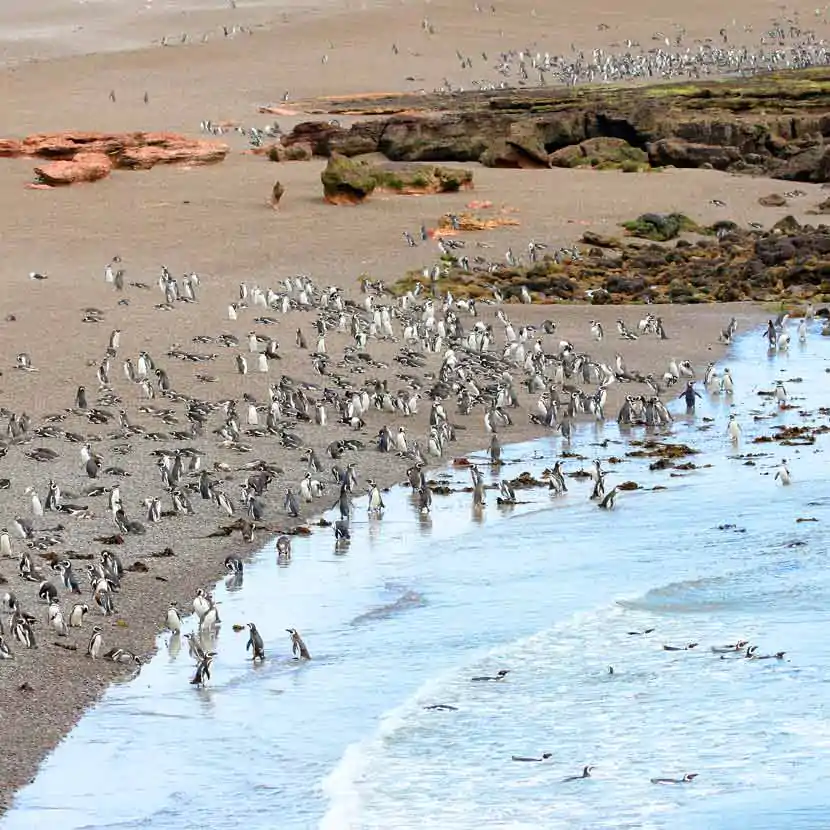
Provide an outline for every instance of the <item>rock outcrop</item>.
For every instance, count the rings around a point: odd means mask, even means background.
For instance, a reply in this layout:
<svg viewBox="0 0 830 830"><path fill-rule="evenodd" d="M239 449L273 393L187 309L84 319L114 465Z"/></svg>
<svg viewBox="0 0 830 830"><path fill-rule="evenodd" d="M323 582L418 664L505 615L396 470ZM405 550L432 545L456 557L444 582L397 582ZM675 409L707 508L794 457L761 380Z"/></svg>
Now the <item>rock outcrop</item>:
<svg viewBox="0 0 830 830"><path fill-rule="evenodd" d="M328 165L321 175L325 200L332 204L358 204L375 192L395 193L407 195L455 192L472 187L472 172L461 168L442 167L426 164L400 164L363 158L349 158L343 155L335 154L330 157Z"/></svg>
<svg viewBox="0 0 830 830"><path fill-rule="evenodd" d="M307 107L331 115L343 114L372 116L347 128L328 122L304 122L280 140L283 146L306 142L316 156L357 155L377 151L395 161L474 162L503 167L537 167L586 165L624 169L667 166L702 167L749 173L762 173L786 180L824 182L830 180L830 68L824 67L754 76L750 78L641 86L478 91L449 94L383 96L310 102Z"/></svg>
<svg viewBox="0 0 830 830"><path fill-rule="evenodd" d="M481 261L469 271L451 256L444 258L448 271L441 281L442 289L458 297L489 297L494 286L507 301L521 302L521 286L526 286L537 302L575 301L598 304L644 302L697 303L748 300L768 302L813 298L821 302L830 290L830 225L802 226L793 217L786 217L766 232L743 230L728 221L704 229L681 215L645 214L627 225L643 235L653 233L659 238L670 238L682 226L693 226L700 235L697 239L680 238L671 245L591 236L584 241L594 246L579 259L547 255L536 262L513 268ZM391 287L396 292L410 291L423 275L414 271Z"/></svg>
<svg viewBox="0 0 830 830"><path fill-rule="evenodd" d="M230 151L229 145L217 142L191 138L173 133L113 133L70 131L58 133L36 134L21 140L0 138L0 157L24 157L29 156L47 159L53 162L35 169L36 176L45 184L70 184L82 181L95 181L107 175L111 169L149 169L159 164L174 164L188 166L206 165L221 162Z"/></svg>
<svg viewBox="0 0 830 830"><path fill-rule="evenodd" d="M88 183L97 181L109 175L112 169L112 163L107 155L97 152L82 152L76 154L73 159L49 162L34 169L36 183L51 186L63 186L78 183Z"/></svg>

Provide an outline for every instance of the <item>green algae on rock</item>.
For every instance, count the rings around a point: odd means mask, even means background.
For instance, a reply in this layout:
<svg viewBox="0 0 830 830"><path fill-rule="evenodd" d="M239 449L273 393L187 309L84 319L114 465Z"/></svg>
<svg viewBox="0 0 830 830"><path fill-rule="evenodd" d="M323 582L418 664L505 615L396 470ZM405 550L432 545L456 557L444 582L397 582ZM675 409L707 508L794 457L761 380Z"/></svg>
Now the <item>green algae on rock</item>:
<svg viewBox="0 0 830 830"><path fill-rule="evenodd" d="M405 194L449 193L472 187L473 175L469 170L424 164L398 164L370 159L352 158L336 154L331 156L326 168L321 175L325 200L332 204L358 204L377 191Z"/></svg>

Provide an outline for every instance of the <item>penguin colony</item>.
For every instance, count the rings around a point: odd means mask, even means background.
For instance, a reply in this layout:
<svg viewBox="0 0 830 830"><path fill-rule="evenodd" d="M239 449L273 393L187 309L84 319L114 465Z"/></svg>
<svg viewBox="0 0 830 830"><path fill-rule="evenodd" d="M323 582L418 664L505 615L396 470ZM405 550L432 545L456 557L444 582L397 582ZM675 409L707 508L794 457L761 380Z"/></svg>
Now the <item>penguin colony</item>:
<svg viewBox="0 0 830 830"><path fill-rule="evenodd" d="M208 589L200 588L184 599L170 598L161 572L169 556L207 557L237 585L242 581L245 555L276 533L276 556L281 565L291 564L291 536L308 532L301 520L334 507L338 517L329 527L338 553L348 550L355 501L365 494L367 514L379 519L385 507L379 482L359 476L360 456L373 455L411 483L420 513L430 514L433 492L424 472L427 465L445 463L461 432L470 429L469 448L478 444L481 427L488 435L492 464L501 462L501 439L522 418L526 430L558 434L566 450L576 420L605 420L609 393L626 386L618 422L659 427L672 420L663 398L687 397L697 372L689 361L666 354L663 371L631 368L621 352L644 340L672 342L661 318L647 312L637 321L589 321L581 346L559 336L554 320L520 324L518 317L533 317L535 299L525 287L518 305L494 298L468 302L418 286L404 296L393 297L382 283L365 280L355 297L303 275L285 279L269 288L240 283L226 307L226 327L248 332L197 333L189 345L137 344L140 333L117 329L99 335L106 311L84 308L84 320L92 325L89 343L98 353L62 408L37 417L3 408L4 430L0 459L27 460L25 480L0 478L8 511L0 521L0 598L0 653L6 678L18 678L24 696L37 689L38 662L57 661L72 673L71 661L84 659L101 684L118 672L138 672L150 645L146 632L130 629L130 615L156 608L158 627L182 635L182 618L193 612L197 630L184 635L196 667L189 681L198 686L210 683L221 614ZM119 256L104 268L103 288L120 308L157 293L156 310L171 313L198 303L205 284L195 272L177 278L163 267L155 285L130 279ZM289 348L304 356L311 380L294 379L278 371L286 349L276 337L291 331ZM606 472L596 463L591 496L602 509L614 508L618 487L605 488ZM27 379L39 372L37 346L17 354L9 371ZM247 656L260 663L269 650L257 625L248 623ZM472 466L473 504L482 509L487 502L481 470ZM311 658L299 630L286 628L292 657ZM711 366L704 381L708 390L730 393L732 378L717 378ZM234 397L196 395L221 379L234 387ZM563 494L567 489L561 460L550 485ZM395 355L386 363L371 356L375 343ZM305 471L292 482L284 467L299 460ZM720 338L725 345L733 338L738 323L731 319ZM617 350L613 361L597 355L610 339ZM502 483L500 499L516 502L510 484ZM774 323L778 350L788 321ZM775 480L790 482L783 463ZM309 434L331 439L321 446Z"/></svg>

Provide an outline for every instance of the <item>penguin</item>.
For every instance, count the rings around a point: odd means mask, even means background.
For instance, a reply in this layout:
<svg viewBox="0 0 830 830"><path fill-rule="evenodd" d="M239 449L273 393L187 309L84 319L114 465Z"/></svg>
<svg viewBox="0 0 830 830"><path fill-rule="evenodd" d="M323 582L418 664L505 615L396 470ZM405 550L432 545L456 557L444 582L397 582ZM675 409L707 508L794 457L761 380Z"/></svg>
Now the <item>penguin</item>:
<svg viewBox="0 0 830 830"><path fill-rule="evenodd" d="M501 681L505 679L510 670L501 669L493 676L476 676L471 678L471 682L478 682Z"/></svg>
<svg viewBox="0 0 830 830"><path fill-rule="evenodd" d="M775 398L780 408L784 408L786 406L788 397L786 389L782 381L776 381Z"/></svg>
<svg viewBox="0 0 830 830"><path fill-rule="evenodd" d="M653 784L683 784L692 782L698 775L698 773L687 773L681 778L651 778L650 781Z"/></svg>
<svg viewBox="0 0 830 830"><path fill-rule="evenodd" d="M75 400L75 408L81 410L85 410L88 408L85 387L82 385L77 388Z"/></svg>
<svg viewBox="0 0 830 830"><path fill-rule="evenodd" d="M68 627L64 619L59 603L55 601L50 604L48 614L49 623L53 628L58 636L68 636L69 632Z"/></svg>
<svg viewBox="0 0 830 830"><path fill-rule="evenodd" d="M210 672L216 652L207 652L200 660L193 678L190 682L191 685L204 686L205 682L211 678Z"/></svg>
<svg viewBox="0 0 830 830"><path fill-rule="evenodd" d="M192 604L193 610L201 623L211 606L209 601L207 598L203 589L198 589Z"/></svg>
<svg viewBox="0 0 830 830"><path fill-rule="evenodd" d="M495 432L491 434L490 449L490 460L492 465L501 465L501 445L498 436Z"/></svg>
<svg viewBox="0 0 830 830"><path fill-rule="evenodd" d="M286 630L290 635L292 646L292 653L296 659L301 659L310 660L311 657L305 644L301 636L297 630L292 628L286 629Z"/></svg>
<svg viewBox="0 0 830 830"><path fill-rule="evenodd" d="M276 547L277 557L279 561L283 561L290 560L292 555L291 544L291 540L288 536L282 535L277 538L276 543Z"/></svg>
<svg viewBox="0 0 830 830"><path fill-rule="evenodd" d="M0 532L0 558L13 558L14 556L12 549L11 540L8 532L6 528L3 528Z"/></svg>
<svg viewBox="0 0 830 830"><path fill-rule="evenodd" d="M51 603L57 600L58 594L57 588L50 582L45 580L40 583L38 590L38 599Z"/></svg>
<svg viewBox="0 0 830 830"><path fill-rule="evenodd" d="M350 538L350 528L348 519L341 519L334 522L334 533L336 542L347 542Z"/></svg>
<svg viewBox="0 0 830 830"><path fill-rule="evenodd" d="M236 357L236 364L237 372L242 375L246 375L248 370L247 361L244 355L238 354Z"/></svg>
<svg viewBox="0 0 830 830"><path fill-rule="evenodd" d="M136 665L141 666L142 662L138 656L128 650L120 648L112 648L104 655L104 658L116 663L128 665Z"/></svg>
<svg viewBox="0 0 830 830"><path fill-rule="evenodd" d="M13 655L3 637L0 633L0 659L4 660L13 659Z"/></svg>
<svg viewBox="0 0 830 830"><path fill-rule="evenodd" d="M782 459L781 463L775 475L774 480L780 480L782 485L786 486L791 483L791 478L786 459Z"/></svg>
<svg viewBox="0 0 830 830"><path fill-rule="evenodd" d="M614 508L616 496L619 488L615 486L606 494L598 504L598 508L609 510Z"/></svg>
<svg viewBox="0 0 830 830"><path fill-rule="evenodd" d="M31 649L37 648L37 646L32 626L28 619L24 616L16 613L13 617L12 632L15 639L25 647Z"/></svg>
<svg viewBox="0 0 830 830"><path fill-rule="evenodd" d="M165 626L173 635L181 633L181 618L178 611L176 601L170 601L165 620Z"/></svg>
<svg viewBox="0 0 830 830"><path fill-rule="evenodd" d="M432 491L426 484L416 491L419 498L419 510L421 514L428 514L431 512L432 498Z"/></svg>
<svg viewBox="0 0 830 830"><path fill-rule="evenodd" d="M564 782L567 782L580 780L589 778L591 777L591 773L594 767L590 765L588 765L583 768L582 774L579 775L569 776L561 780Z"/></svg>
<svg viewBox="0 0 830 830"><path fill-rule="evenodd" d="M188 642L189 655L198 661L200 661L205 657L205 653L198 635L191 633L189 633L184 635Z"/></svg>
<svg viewBox="0 0 830 830"><path fill-rule="evenodd" d="M244 565L241 559L236 556L230 555L225 558L223 565L227 571L233 574L242 574L244 570Z"/></svg>
<svg viewBox="0 0 830 830"><path fill-rule="evenodd" d="M103 644L102 630L101 626L95 625L92 630L92 634L89 641L87 651L87 656L92 659L97 659L100 654Z"/></svg>
<svg viewBox="0 0 830 830"><path fill-rule="evenodd" d="M253 649L253 662L265 660L264 642L254 623L248 623L249 633L249 638L246 647L246 651Z"/></svg>
<svg viewBox="0 0 830 830"><path fill-rule="evenodd" d="M741 434L741 428L736 419L736 415L732 414L729 417L729 421L727 429L728 435L735 444L740 440Z"/></svg>
<svg viewBox="0 0 830 830"><path fill-rule="evenodd" d="M368 513L377 515L381 514L385 507L380 490L376 483L372 480L368 480L369 489L369 494Z"/></svg>
<svg viewBox="0 0 830 830"><path fill-rule="evenodd" d="M205 630L210 631L216 629L221 623L217 605L211 601L210 607L203 618L200 623L200 631Z"/></svg>
<svg viewBox="0 0 830 830"><path fill-rule="evenodd" d="M73 628L78 628L82 627L84 618L89 610L88 605L80 603L73 605L69 618L69 626Z"/></svg>
<svg viewBox="0 0 830 830"><path fill-rule="evenodd" d="M293 492L291 488L286 488L286 490L283 507L291 518L298 518L300 514L300 509L299 502L296 496Z"/></svg>
<svg viewBox="0 0 830 830"><path fill-rule="evenodd" d="M553 756L553 754L549 752L545 752L539 757L512 756L511 760L515 762L542 762L550 760Z"/></svg>
<svg viewBox="0 0 830 830"><path fill-rule="evenodd" d="M31 504L32 508L32 512L35 517L42 517L44 514L44 509L37 493L33 487L30 486L26 488L25 493L30 495Z"/></svg>

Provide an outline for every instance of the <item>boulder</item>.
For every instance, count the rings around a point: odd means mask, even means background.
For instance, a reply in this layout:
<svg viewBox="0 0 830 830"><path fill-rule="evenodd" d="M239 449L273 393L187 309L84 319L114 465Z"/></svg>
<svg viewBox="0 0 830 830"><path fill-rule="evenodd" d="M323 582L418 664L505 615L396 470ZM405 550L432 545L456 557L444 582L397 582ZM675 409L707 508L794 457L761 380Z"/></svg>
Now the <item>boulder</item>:
<svg viewBox="0 0 830 830"><path fill-rule="evenodd" d="M113 168L109 157L102 153L92 152L76 153L72 160L58 160L47 163L40 167L35 168L36 183L52 186L62 186L84 182L93 182L107 177Z"/></svg>
<svg viewBox="0 0 830 830"><path fill-rule="evenodd" d="M473 176L471 171L460 168L441 167L425 164L401 164L357 158L350 158L336 154L330 157L325 170L321 174L325 200L332 204L356 204L362 202L375 191L403 194L428 194L454 192L472 187Z"/></svg>
<svg viewBox="0 0 830 830"><path fill-rule="evenodd" d="M622 247L621 241L617 238L590 231L584 231L581 241L585 244L602 248L608 248L613 249Z"/></svg>
<svg viewBox="0 0 830 830"><path fill-rule="evenodd" d="M648 144L648 156L650 163L654 166L672 166L680 168L697 168L707 165L714 169L723 170L741 159L741 151L736 147L727 145L719 146L691 142L681 138L663 138Z"/></svg>
<svg viewBox="0 0 830 830"><path fill-rule="evenodd" d="M648 167L648 155L642 150L632 146L622 138L610 137L594 137L583 141L574 146L564 147L549 155L550 166L565 167L575 167L585 165L600 169L621 169L631 172Z"/></svg>
<svg viewBox="0 0 830 830"><path fill-rule="evenodd" d="M228 145L211 141L192 139L168 133L142 133L142 142L139 146L124 147L115 159L115 166L121 168L147 170L159 164L181 164L191 166L200 166L221 162L227 155L230 149Z"/></svg>
<svg viewBox="0 0 830 830"><path fill-rule="evenodd" d="M656 241L666 241L676 238L681 232L692 232L700 230L699 226L683 214L664 214L648 213L641 215L635 220L622 223L622 227L626 229L629 235Z"/></svg>
<svg viewBox="0 0 830 830"><path fill-rule="evenodd" d="M781 194L777 193L773 193L768 195L760 197L758 200L758 204L765 207L782 207L788 204L787 199Z"/></svg>

